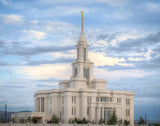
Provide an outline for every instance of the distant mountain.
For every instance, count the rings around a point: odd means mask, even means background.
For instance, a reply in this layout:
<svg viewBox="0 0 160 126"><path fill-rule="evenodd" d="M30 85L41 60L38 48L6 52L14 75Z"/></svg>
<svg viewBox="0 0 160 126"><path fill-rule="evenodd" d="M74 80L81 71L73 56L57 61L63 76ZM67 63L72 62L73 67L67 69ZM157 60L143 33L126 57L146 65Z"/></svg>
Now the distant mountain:
<svg viewBox="0 0 160 126"><path fill-rule="evenodd" d="M160 124L160 121L148 120L147 119L147 124ZM137 124L138 124L138 121L140 120L134 120L134 123Z"/></svg>
<svg viewBox="0 0 160 126"><path fill-rule="evenodd" d="M15 112L9 111L7 111L7 119L10 119L11 118L11 114L17 113L28 112L33 112L28 110L24 110L22 111ZM0 111L0 119L4 119L5 117L5 112L1 110Z"/></svg>

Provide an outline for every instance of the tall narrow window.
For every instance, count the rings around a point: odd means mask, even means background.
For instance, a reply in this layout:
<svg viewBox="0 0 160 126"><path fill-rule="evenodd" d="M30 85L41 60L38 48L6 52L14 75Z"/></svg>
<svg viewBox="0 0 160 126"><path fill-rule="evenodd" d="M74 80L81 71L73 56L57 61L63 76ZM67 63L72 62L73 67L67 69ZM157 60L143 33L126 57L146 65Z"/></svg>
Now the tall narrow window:
<svg viewBox="0 0 160 126"><path fill-rule="evenodd" d="M126 104L129 105L130 105L130 99L126 99Z"/></svg>
<svg viewBox="0 0 160 126"><path fill-rule="evenodd" d="M130 109L126 109L126 116L130 116Z"/></svg>
<svg viewBox="0 0 160 126"><path fill-rule="evenodd" d="M88 78L89 70L88 68L84 68L84 78Z"/></svg>
<svg viewBox="0 0 160 126"><path fill-rule="evenodd" d="M75 70L75 78L77 75L77 67Z"/></svg>
<svg viewBox="0 0 160 126"><path fill-rule="evenodd" d="M84 62L86 59L86 48L84 48Z"/></svg>
<svg viewBox="0 0 160 126"><path fill-rule="evenodd" d="M79 59L79 48L77 48L77 59Z"/></svg>
<svg viewBox="0 0 160 126"><path fill-rule="evenodd" d="M87 115L89 115L89 107L87 107Z"/></svg>
<svg viewBox="0 0 160 126"><path fill-rule="evenodd" d="M121 98L117 98L117 103L121 103Z"/></svg>
<svg viewBox="0 0 160 126"><path fill-rule="evenodd" d="M42 97L41 100L41 112L44 112L44 97Z"/></svg>

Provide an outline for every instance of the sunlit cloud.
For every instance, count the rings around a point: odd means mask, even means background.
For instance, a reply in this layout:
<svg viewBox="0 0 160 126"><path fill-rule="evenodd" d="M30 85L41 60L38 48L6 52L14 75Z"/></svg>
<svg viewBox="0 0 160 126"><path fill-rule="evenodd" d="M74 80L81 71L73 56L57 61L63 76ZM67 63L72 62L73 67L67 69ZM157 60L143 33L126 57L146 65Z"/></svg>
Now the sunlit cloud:
<svg viewBox="0 0 160 126"><path fill-rule="evenodd" d="M1 17L2 22L8 24L14 24L15 25L22 24L24 21L23 17L20 15L11 14L9 15L0 15Z"/></svg>
<svg viewBox="0 0 160 126"><path fill-rule="evenodd" d="M23 30L24 35L25 34L28 39L34 40L34 39L38 40L45 39L47 35L47 33L41 31L33 30Z"/></svg>

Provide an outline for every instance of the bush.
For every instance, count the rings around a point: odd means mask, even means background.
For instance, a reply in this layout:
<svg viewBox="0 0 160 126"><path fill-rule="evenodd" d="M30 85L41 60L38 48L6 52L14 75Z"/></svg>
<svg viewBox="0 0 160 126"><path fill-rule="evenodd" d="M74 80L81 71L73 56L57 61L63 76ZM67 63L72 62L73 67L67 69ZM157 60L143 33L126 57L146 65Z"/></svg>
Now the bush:
<svg viewBox="0 0 160 126"><path fill-rule="evenodd" d="M117 116L115 111L113 111L113 113L110 119L107 121L108 125L113 125L117 124Z"/></svg>
<svg viewBox="0 0 160 126"><path fill-rule="evenodd" d="M105 123L106 122L102 119L100 119L99 122L99 124Z"/></svg>
<svg viewBox="0 0 160 126"><path fill-rule="evenodd" d="M25 119L23 119L23 118L18 121L21 123L25 123L26 122Z"/></svg>
<svg viewBox="0 0 160 126"><path fill-rule="evenodd" d="M49 122L50 123L59 123L59 118L54 114Z"/></svg>
<svg viewBox="0 0 160 126"><path fill-rule="evenodd" d="M73 119L69 119L68 123L69 122L71 124L77 123L78 124L86 124L90 122L84 118L83 119L75 118Z"/></svg>
<svg viewBox="0 0 160 126"><path fill-rule="evenodd" d="M126 120L124 120L124 125L129 125L130 123L130 121Z"/></svg>
<svg viewBox="0 0 160 126"><path fill-rule="evenodd" d="M38 121L37 117L33 117L32 119L32 123L38 123Z"/></svg>
<svg viewBox="0 0 160 126"><path fill-rule="evenodd" d="M116 122L120 125L123 123L122 119L121 119Z"/></svg>

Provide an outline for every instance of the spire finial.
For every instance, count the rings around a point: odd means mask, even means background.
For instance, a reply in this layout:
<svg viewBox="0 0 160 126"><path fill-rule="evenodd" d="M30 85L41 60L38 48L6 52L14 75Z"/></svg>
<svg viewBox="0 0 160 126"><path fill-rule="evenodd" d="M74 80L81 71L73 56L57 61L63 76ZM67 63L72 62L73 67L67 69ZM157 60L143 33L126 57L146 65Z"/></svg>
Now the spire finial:
<svg viewBox="0 0 160 126"><path fill-rule="evenodd" d="M82 18L81 21L81 34L83 34L84 33L83 28L83 11L81 11Z"/></svg>

